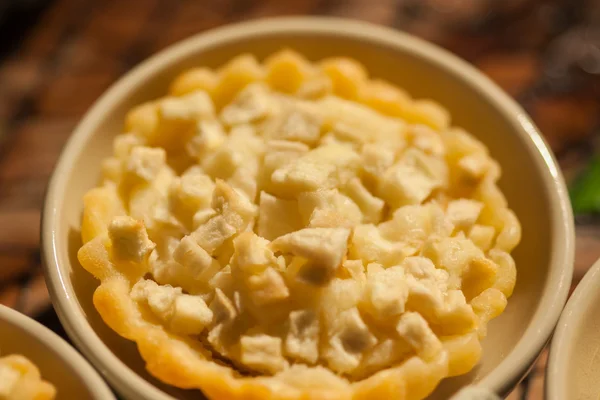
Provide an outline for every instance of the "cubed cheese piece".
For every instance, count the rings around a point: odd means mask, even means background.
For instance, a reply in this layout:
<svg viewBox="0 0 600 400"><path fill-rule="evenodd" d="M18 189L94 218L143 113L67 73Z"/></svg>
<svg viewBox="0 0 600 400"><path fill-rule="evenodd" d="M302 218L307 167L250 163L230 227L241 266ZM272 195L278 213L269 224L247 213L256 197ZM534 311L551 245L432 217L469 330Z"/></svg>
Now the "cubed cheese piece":
<svg viewBox="0 0 600 400"><path fill-rule="evenodd" d="M363 222L368 223L373 223L375 224L380 222L382 217L385 204L383 200L375 196L369 192L358 177L354 177L347 184L344 191L358 206L363 215Z"/></svg>
<svg viewBox="0 0 600 400"><path fill-rule="evenodd" d="M399 242L392 242L383 237L379 229L374 224L364 224L355 227L350 244L349 253L349 257L353 259L360 259L366 264L373 262L377 262L387 266L397 265L402 259L415 253L419 249L410 244Z"/></svg>
<svg viewBox="0 0 600 400"><path fill-rule="evenodd" d="M194 215L192 219L192 222L194 230L197 229L201 225L205 223L210 219L216 215L217 213L214 209L210 208L205 208L207 209L201 209L197 211Z"/></svg>
<svg viewBox="0 0 600 400"><path fill-rule="evenodd" d="M445 153L445 148L444 143L439 134L426 125L416 124L418 125L411 125L407 131L409 139L411 140L413 146L423 151L423 152L437 156L443 156Z"/></svg>
<svg viewBox="0 0 600 400"><path fill-rule="evenodd" d="M169 285L159 285L151 280L141 279L131 288L131 296L135 301L142 302L146 302L152 312L164 323L169 323L174 311L174 305L176 298L182 294L181 288L176 288Z"/></svg>
<svg viewBox="0 0 600 400"><path fill-rule="evenodd" d="M367 106L333 96L327 96L316 102L323 114L325 126L333 129L335 125L345 127L347 133L355 132L354 139L359 143L375 142L385 138L385 139L402 141L402 133L405 127L405 123L398 119L386 117L373 110Z"/></svg>
<svg viewBox="0 0 600 400"><path fill-rule="evenodd" d="M265 128L264 136L268 139L302 142L310 146L315 145L319 140L321 131L322 119L316 111L307 107L301 108L294 104L283 109L281 113L270 121Z"/></svg>
<svg viewBox="0 0 600 400"><path fill-rule="evenodd" d="M210 304L210 309L213 314L213 323L217 325L232 322L237 315L237 311L234 305L230 299L225 295L221 289L216 288L212 302Z"/></svg>
<svg viewBox="0 0 600 400"><path fill-rule="evenodd" d="M233 278L231 272L231 268L229 264L222 269L214 275L214 276L209 282L209 287L215 290L217 287L225 293L231 293L233 290Z"/></svg>
<svg viewBox="0 0 600 400"><path fill-rule="evenodd" d="M201 247L211 255L228 239L236 234L236 228L228 223L222 215L216 215L200 226L192 233L192 236Z"/></svg>
<svg viewBox="0 0 600 400"><path fill-rule="evenodd" d="M468 267L472 260L484 257L483 252L469 240L463 237L453 237L451 238L432 238L427 240L422 251L422 255L432 260L437 267L446 270L450 274L451 280L449 283L451 288L455 289L460 287L460 278Z"/></svg>
<svg viewBox="0 0 600 400"><path fill-rule="evenodd" d="M425 239L432 235L443 237L449 236L452 232L454 228L452 224L445 216L442 209L436 203L430 203L423 205L411 205L398 208L393 214L392 219L380 224L379 229L383 237L392 241L401 241L416 247L420 248Z"/></svg>
<svg viewBox="0 0 600 400"><path fill-rule="evenodd" d="M224 129L218 121L214 120L201 120L196 124L195 135L191 137L186 146L186 150L188 154L197 160L199 160L207 154L215 150L225 142L226 136Z"/></svg>
<svg viewBox="0 0 600 400"><path fill-rule="evenodd" d="M161 235L170 235L180 237L186 233L186 229L183 225L169 210L165 204L158 204L154 209L152 213L152 222L150 230L156 234Z"/></svg>
<svg viewBox="0 0 600 400"><path fill-rule="evenodd" d="M271 243L273 250L288 253L305 258L310 261L299 272L300 278L308 282L319 285L326 283L332 278L336 270L340 266L347 251L350 230L343 228L307 228L279 237Z"/></svg>
<svg viewBox="0 0 600 400"><path fill-rule="evenodd" d="M401 165L397 165L387 170L383 177L378 190L379 195L391 205L397 207L405 205L422 203L439 185L437 181L428 176L418 169L412 166Z"/></svg>
<svg viewBox="0 0 600 400"><path fill-rule="evenodd" d="M418 312L405 312L400 318L396 327L399 336L411 345L419 356L425 360L429 360L435 357L442 349L442 345L439 339L433 332L424 318Z"/></svg>
<svg viewBox="0 0 600 400"><path fill-rule="evenodd" d="M360 158L357 153L347 146L339 145L330 145L317 148L286 165L274 171L271 177L272 183L279 187L279 189L291 194L296 194L305 191L311 191L332 188L344 184L356 174L360 164Z"/></svg>
<svg viewBox="0 0 600 400"><path fill-rule="evenodd" d="M377 340L362 319L356 308L352 308L342 312L331 329L329 346L324 354L330 367L338 372L345 373L350 372L358 367L363 352L376 344Z"/></svg>
<svg viewBox="0 0 600 400"><path fill-rule="evenodd" d="M221 180L217 180L214 192L213 193L212 206L219 214L223 216L227 223L235 228L237 233L246 229L249 225L253 223L256 213L256 207L246 196L242 194L225 182Z"/></svg>
<svg viewBox="0 0 600 400"><path fill-rule="evenodd" d="M181 178L174 180L170 188L170 192L175 208L180 208L184 215L187 213L194 213L199 210L208 208L211 204L215 185L211 178L203 172L201 168L197 166L193 166L183 173Z"/></svg>
<svg viewBox="0 0 600 400"><path fill-rule="evenodd" d="M465 296L461 290L449 290L446 294L444 307L437 310L436 323L438 327L438 334L445 336L449 336L467 334L472 331L476 326L476 316L471 306L467 304Z"/></svg>
<svg viewBox="0 0 600 400"><path fill-rule="evenodd" d="M299 142L272 140L267 142L266 148L262 164L260 169L259 176L260 186L266 190L278 196L285 193L281 191L277 191L271 180L272 175L275 170L281 168L297 159L302 155L307 153L310 149L308 146Z"/></svg>
<svg viewBox="0 0 600 400"><path fill-rule="evenodd" d="M302 228L303 224L298 208L298 202L295 200L286 200L271 195L263 191L260 195L259 205L258 228L258 234L263 237L269 240L273 240L279 237Z"/></svg>
<svg viewBox="0 0 600 400"><path fill-rule="evenodd" d="M376 264L369 264L367 268L367 280L365 292L364 306L365 310L380 321L385 321L401 314L405 311L405 304L407 300L409 292L406 284L404 270L402 267L396 266L385 269L380 265Z"/></svg>
<svg viewBox="0 0 600 400"><path fill-rule="evenodd" d="M267 267L264 271L257 273L259 274L249 276L247 280L247 284L250 296L254 304L259 307L281 301L287 299L290 295L289 290L284 281L283 277L273 267Z"/></svg>
<svg viewBox="0 0 600 400"><path fill-rule="evenodd" d="M277 258L269 247L269 241L251 232L243 232L233 240L234 247L235 265L242 271L250 274L264 271L267 267L277 265Z"/></svg>
<svg viewBox="0 0 600 400"><path fill-rule="evenodd" d="M185 71L176 77L169 88L169 93L174 96L180 96L200 90L203 90L210 94L213 93L218 83L218 77L214 70L204 67L196 67Z"/></svg>
<svg viewBox="0 0 600 400"><path fill-rule="evenodd" d="M369 178L371 182L377 182L382 177L386 170L394 164L397 152L401 149L389 145L388 143L377 142L375 143L368 143L363 146L361 152L361 157L362 161L361 165L364 173Z"/></svg>
<svg viewBox="0 0 600 400"><path fill-rule="evenodd" d="M342 264L343 270L341 277L347 276L351 278L356 281L362 282L366 281L365 268L361 260L350 260L346 259Z"/></svg>
<svg viewBox="0 0 600 400"><path fill-rule="evenodd" d="M232 103L223 108L220 115L221 120L227 125L231 126L235 125L255 122L265 118L275 112L277 105L266 86L261 83L254 83L249 85L239 93Z"/></svg>
<svg viewBox="0 0 600 400"><path fill-rule="evenodd" d="M303 192L298 197L298 208L304 224L310 227L345 227L350 228L360 223L362 219L362 214L360 208L348 197L342 194L336 189L331 189L312 192Z"/></svg>
<svg viewBox="0 0 600 400"><path fill-rule="evenodd" d="M173 252L173 260L189 269L189 277L207 283L221 268L220 264L205 251L196 241L192 236L185 236L179 243Z"/></svg>
<svg viewBox="0 0 600 400"><path fill-rule="evenodd" d="M120 160L126 160L130 155L132 151L135 147L139 147L145 144L144 138L140 136L133 133L127 133L118 135L114 138L113 143L113 150L114 156Z"/></svg>
<svg viewBox="0 0 600 400"><path fill-rule="evenodd" d="M378 342L374 347L367 351L365 353L357 370L354 371L355 376L361 377L365 377L383 369L387 368L408 357L413 350L412 347L402 340L394 338L395 339L384 339Z"/></svg>
<svg viewBox="0 0 600 400"><path fill-rule="evenodd" d="M379 183L378 194L391 205L395 207L400 207L404 205L419 204L428 198L434 189L443 187L447 182L447 167L443 160L425 154L417 150L409 149L404 154L400 160L386 171Z"/></svg>
<svg viewBox="0 0 600 400"><path fill-rule="evenodd" d="M140 263L146 260L151 251L157 246L149 239L148 234L143 223L128 216L118 216L113 219L108 228L108 234L112 244L112 257L117 261L128 261L136 263Z"/></svg>
<svg viewBox="0 0 600 400"><path fill-rule="evenodd" d="M189 335L194 335L199 334L211 323L213 316L212 312L201 297L183 294L175 299L173 313L170 322L170 326L173 331L180 334Z"/></svg>
<svg viewBox="0 0 600 400"><path fill-rule="evenodd" d="M458 167L462 180L466 182L476 183L483 178L491 167L491 162L488 156L484 153L474 153L462 157L458 162Z"/></svg>
<svg viewBox="0 0 600 400"><path fill-rule="evenodd" d="M255 168L243 168L243 167L236 170L233 174L227 181L230 186L240 193L246 196L250 201L254 202L257 194L258 186L258 182L257 171L252 170Z"/></svg>
<svg viewBox="0 0 600 400"><path fill-rule="evenodd" d="M297 310L291 312L289 316L289 329L285 341L285 351L286 355L307 363L313 364L317 362L319 355L319 321L316 313L310 310Z"/></svg>
<svg viewBox="0 0 600 400"><path fill-rule="evenodd" d="M22 376L20 372L8 365L4 365L0 363L0 399L8 399L16 385Z"/></svg>
<svg viewBox="0 0 600 400"><path fill-rule="evenodd" d="M287 367L287 362L283 356L281 351L282 339L263 334L252 336L244 336L240 339L241 355L241 361L244 365L262 372L275 373L280 371Z"/></svg>
<svg viewBox="0 0 600 400"><path fill-rule="evenodd" d="M148 182L150 182L156 178L160 171L166 164L166 153L164 149L160 148L153 148L141 146L137 146L132 149L125 165L125 169L129 176L133 178Z"/></svg>
<svg viewBox="0 0 600 400"><path fill-rule="evenodd" d="M447 216L457 229L467 230L475 224L484 205L480 202L468 199L459 199L449 202L446 212Z"/></svg>
<svg viewBox="0 0 600 400"><path fill-rule="evenodd" d="M178 97L168 97L159 102L159 113L163 120L182 121L195 121L214 117L214 107L210 97L204 90L200 90Z"/></svg>

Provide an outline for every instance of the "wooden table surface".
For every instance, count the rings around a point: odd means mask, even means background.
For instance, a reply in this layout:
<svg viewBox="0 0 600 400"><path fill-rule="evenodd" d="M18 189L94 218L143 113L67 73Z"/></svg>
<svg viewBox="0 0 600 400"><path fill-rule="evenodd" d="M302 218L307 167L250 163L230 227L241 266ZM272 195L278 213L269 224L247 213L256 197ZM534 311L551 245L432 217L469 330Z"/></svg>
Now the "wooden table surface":
<svg viewBox="0 0 600 400"><path fill-rule="evenodd" d="M585 166L595 149L600 117L600 60L588 51L589 30L600 18L600 1L482 0L214 0L193 1L151 0L55 0L36 14L4 23L17 40L4 41L0 49L0 302L34 317L64 335L49 302L40 266L39 221L45 186L61 149L80 117L108 86L135 65L153 53L187 36L231 22L262 17L297 14L328 15L356 18L404 30L439 44L471 62L494 80L527 109L550 143L569 181ZM593 261L600 257L600 230L592 219L577 223L577 254L574 282L578 281ZM542 399L544 357L510 399Z"/></svg>

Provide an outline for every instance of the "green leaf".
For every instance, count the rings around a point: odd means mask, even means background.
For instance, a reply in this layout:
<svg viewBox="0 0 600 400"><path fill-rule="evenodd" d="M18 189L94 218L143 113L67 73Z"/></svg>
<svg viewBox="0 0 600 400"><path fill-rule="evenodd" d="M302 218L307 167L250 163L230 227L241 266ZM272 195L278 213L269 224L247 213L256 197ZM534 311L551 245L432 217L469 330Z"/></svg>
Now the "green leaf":
<svg viewBox="0 0 600 400"><path fill-rule="evenodd" d="M576 214L600 214L600 156L596 156L590 163L586 169L572 184L570 188L570 196L573 209Z"/></svg>

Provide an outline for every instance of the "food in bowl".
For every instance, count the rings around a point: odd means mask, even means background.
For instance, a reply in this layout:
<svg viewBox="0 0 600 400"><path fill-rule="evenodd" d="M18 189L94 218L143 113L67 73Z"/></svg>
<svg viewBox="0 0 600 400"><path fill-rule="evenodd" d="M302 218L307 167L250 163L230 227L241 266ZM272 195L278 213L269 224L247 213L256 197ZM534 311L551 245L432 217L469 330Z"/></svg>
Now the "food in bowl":
<svg viewBox="0 0 600 400"><path fill-rule="evenodd" d="M354 59L330 58L313 65L293 51L283 51L268 57L262 65L251 55L239 56L217 71L201 67L184 72L171 84L168 96L134 107L126 117L124 132L114 139L114 155L103 162L101 185L85 194L81 231L84 244L77 254L82 266L102 282L94 294L94 304L104 321L121 336L136 342L149 372L164 382L182 388L200 388L209 398L372 398L422 399L444 378L469 372L478 362L488 321L502 313L516 282L516 268L510 253L520 240L520 223L496 185L501 170L482 143L460 128L450 126L449 112L431 100L412 100L407 93L389 83L369 78L366 69Z"/></svg>
<svg viewBox="0 0 600 400"><path fill-rule="evenodd" d="M40 372L36 365L22 355L7 355L0 358L0 399L11 400L51 400L55 398L56 390L54 386L41 378Z"/></svg>

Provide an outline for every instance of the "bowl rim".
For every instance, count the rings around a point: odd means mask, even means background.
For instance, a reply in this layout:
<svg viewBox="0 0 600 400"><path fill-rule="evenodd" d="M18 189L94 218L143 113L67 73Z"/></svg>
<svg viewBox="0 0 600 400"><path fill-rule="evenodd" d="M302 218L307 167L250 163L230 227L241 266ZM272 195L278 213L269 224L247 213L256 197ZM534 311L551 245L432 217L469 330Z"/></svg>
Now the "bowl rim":
<svg viewBox="0 0 600 400"><path fill-rule="evenodd" d="M30 337L39 342L53 354L53 358L58 358L64 363L70 365L80 381L87 387L95 400L116 399L109 387L94 368L89 364L87 360L62 338L48 328L31 318L15 310L0 304L0 320L25 331ZM27 354L27 358L31 359Z"/></svg>
<svg viewBox="0 0 600 400"><path fill-rule="evenodd" d="M550 347L546 370L544 387L545 395L548 400L559 400L568 398L568 376L565 372L569 359L572 354L576 336L581 330L575 329L586 316L586 311L595 306L596 296L590 295L600 287L600 259L593 264L574 290L565 307L557 324Z"/></svg>
<svg viewBox="0 0 600 400"><path fill-rule="evenodd" d="M58 264L58 240L54 227L59 223L59 207L68 183L64 177L70 169L74 154L78 154L107 110L132 87L147 79L155 72L178 63L196 50L214 48L236 40L241 37L284 34L316 34L347 37L355 40L370 41L403 50L412 56L422 58L460 79L468 86L492 104L510 123L537 165L546 188L545 193L550 203L550 215L552 230L549 269L546 286L534 317L513 349L490 374L478 383L498 393L507 393L523 376L542 350L552 333L568 296L574 260L574 225L572 212L565 183L556 161L545 140L523 109L494 83L470 64L438 46L403 32L369 23L341 18L302 16L258 19L229 25L199 33L172 45L150 57L118 80L94 103L77 126L63 149L49 183L43 210L41 231L45 272L51 298L63 326L75 344L122 394L133 397L141 390L153 399L171 399L171 397L132 371L109 350L95 333L72 301L65 279Z"/></svg>

